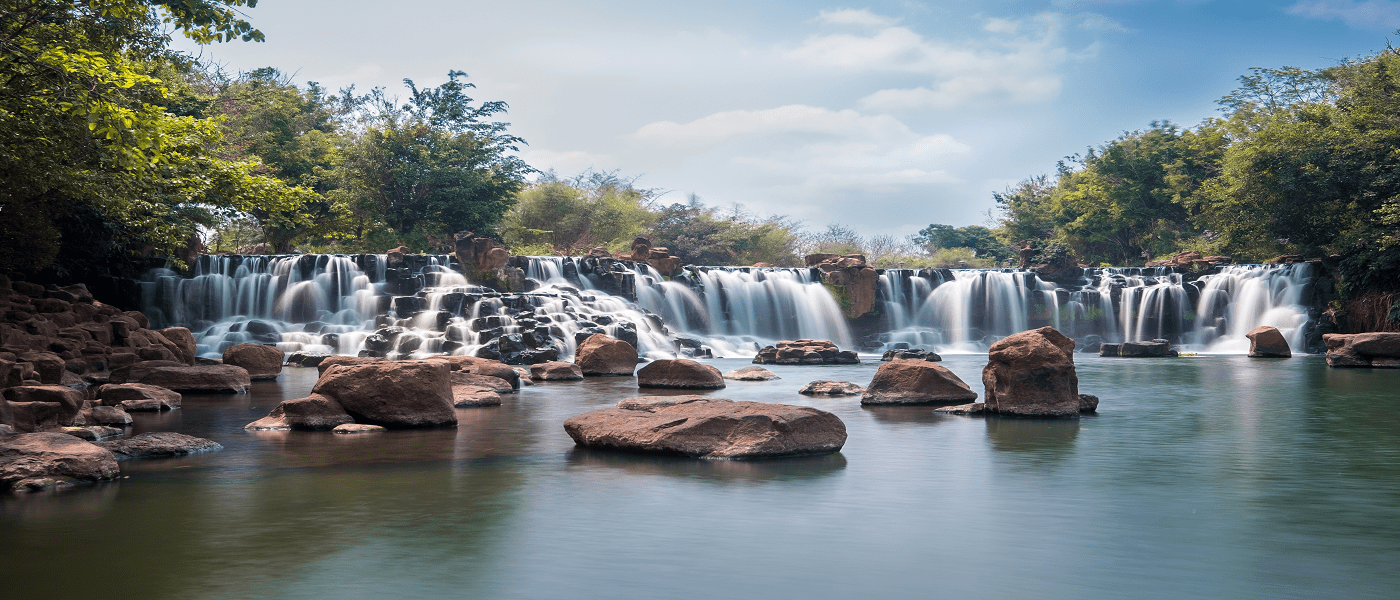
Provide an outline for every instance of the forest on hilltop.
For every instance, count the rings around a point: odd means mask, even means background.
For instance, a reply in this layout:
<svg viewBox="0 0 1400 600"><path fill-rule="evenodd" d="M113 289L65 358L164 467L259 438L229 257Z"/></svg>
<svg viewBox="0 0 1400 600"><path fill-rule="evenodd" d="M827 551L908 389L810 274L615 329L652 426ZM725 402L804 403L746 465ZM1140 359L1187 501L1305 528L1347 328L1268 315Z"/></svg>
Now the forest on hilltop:
<svg viewBox="0 0 1400 600"><path fill-rule="evenodd" d="M450 249L455 231L497 237L516 254L580 254L598 246L625 253L640 234L690 264L798 264L806 252L862 253L877 267L1007 267L1027 243L1039 259L1128 267L1188 250L1258 263L1282 255L1331 258L1344 298L1400 292L1400 53L1391 47L1323 69L1257 68L1240 78L1240 87L1219 100L1223 114L1191 127L1160 121L1062 160L1051 173L1033 176L994 196L996 207L984 227L931 224L913 237L863 236L837 223L812 231L784 215L755 216L737 205L711 208L693 195L684 203L662 204L660 190L643 188L616 172L540 173L515 155L525 141L509 133L505 102L475 100L465 72L451 71L445 84L423 89L407 79L401 97L385 89L328 91L314 82L299 86L275 67L231 74L170 48L174 32L203 44L262 41L263 37L238 11L256 0L11 0L0 6L0 253L0 272L39 280L72 281L101 276L135 276L154 260L188 261L196 250L229 251L261 243L267 252L379 252L401 245L428 253Z"/></svg>

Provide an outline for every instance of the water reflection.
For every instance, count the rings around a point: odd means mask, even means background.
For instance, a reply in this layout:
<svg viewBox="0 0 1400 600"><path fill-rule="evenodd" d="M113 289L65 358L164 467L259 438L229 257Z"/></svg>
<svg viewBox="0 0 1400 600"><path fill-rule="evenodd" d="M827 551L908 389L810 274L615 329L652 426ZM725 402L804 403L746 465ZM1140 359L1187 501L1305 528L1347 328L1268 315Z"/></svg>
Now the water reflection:
<svg viewBox="0 0 1400 600"><path fill-rule="evenodd" d="M661 456L592 449L577 447L568 453L567 465L570 469L585 468L607 468L621 470L633 475L656 475L682 477L718 483L737 481L757 482L810 480L828 476L846 468L846 458L839 453L811 456L802 456L747 460L712 460L670 456Z"/></svg>
<svg viewBox="0 0 1400 600"><path fill-rule="evenodd" d="M892 424L912 424L931 425L949 422L950 420L961 417L952 414L935 412L936 406L928 405L898 406L861 405L862 411L874 416L877 421Z"/></svg>
<svg viewBox="0 0 1400 600"><path fill-rule="evenodd" d="M1018 455L1018 459L1038 467L1043 467L1062 463L1072 455L1081 426L1080 419L1036 419L989 417L986 421L987 438L992 448L997 451Z"/></svg>

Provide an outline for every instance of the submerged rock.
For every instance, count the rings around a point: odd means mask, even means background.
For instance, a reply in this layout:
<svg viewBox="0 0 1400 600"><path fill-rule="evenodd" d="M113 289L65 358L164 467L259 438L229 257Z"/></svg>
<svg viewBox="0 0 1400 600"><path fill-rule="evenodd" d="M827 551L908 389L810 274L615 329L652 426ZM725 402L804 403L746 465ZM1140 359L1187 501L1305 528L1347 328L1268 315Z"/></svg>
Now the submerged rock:
<svg viewBox="0 0 1400 600"><path fill-rule="evenodd" d="M954 373L941 365L932 362L916 360L895 360L881 365L862 397L862 405L909 404L960 404L976 399L978 395Z"/></svg>
<svg viewBox="0 0 1400 600"><path fill-rule="evenodd" d="M681 455L708 458L750 458L836 452L843 446L847 436L844 423L833 414L810 407L733 401L699 396L652 396L626 399L615 408L594 411L573 416L563 426L576 444L587 447Z"/></svg>
<svg viewBox="0 0 1400 600"><path fill-rule="evenodd" d="M375 425L347 423L335 427L332 431L337 434L347 434L374 433L388 431L385 427Z"/></svg>
<svg viewBox="0 0 1400 600"><path fill-rule="evenodd" d="M885 352L882 356L881 361L904 360L922 360L932 362L936 362L941 361L941 356L931 351L920 349L893 349Z"/></svg>
<svg viewBox="0 0 1400 600"><path fill-rule="evenodd" d="M952 414L982 414L986 411L986 407L985 403L970 403L961 405L939 407L934 409L934 412Z"/></svg>
<svg viewBox="0 0 1400 600"><path fill-rule="evenodd" d="M780 377L765 368L757 366L750 366L731 371L723 375L723 379L728 379L744 381L766 381L780 379Z"/></svg>
<svg viewBox="0 0 1400 600"><path fill-rule="evenodd" d="M859 395L865 392L867 389L852 382L825 380L818 380L809 383L799 390L798 394L809 395L827 395L836 396Z"/></svg>

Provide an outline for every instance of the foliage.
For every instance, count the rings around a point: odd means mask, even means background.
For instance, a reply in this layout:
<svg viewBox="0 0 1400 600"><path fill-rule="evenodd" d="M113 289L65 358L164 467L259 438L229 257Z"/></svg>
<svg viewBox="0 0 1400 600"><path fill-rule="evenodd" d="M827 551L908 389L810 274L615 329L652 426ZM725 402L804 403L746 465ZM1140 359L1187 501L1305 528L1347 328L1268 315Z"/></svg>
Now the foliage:
<svg viewBox="0 0 1400 600"><path fill-rule="evenodd" d="M671 255L681 258L686 264L709 265L745 265L763 262L781 266L798 266L802 262L797 252L799 242L795 225L785 217L775 216L762 219L748 216L738 206L727 215L720 215L716 209L703 206L697 197L692 196L687 204L673 204L660 210L655 223L649 231L653 245L667 247Z"/></svg>
<svg viewBox="0 0 1400 600"><path fill-rule="evenodd" d="M514 205L503 218L500 229L503 241L513 252L567 255L586 253L589 249L601 245L616 253L629 253L633 240L656 220L656 216L649 208L659 194L657 190L635 188L634 181L621 180L614 172L588 171L568 181L561 181L550 172L517 194Z"/></svg>
<svg viewBox="0 0 1400 600"><path fill-rule="evenodd" d="M993 230L980 226L969 226L958 228L941 224L931 224L912 237L911 241L927 248L928 252L933 253L940 249L964 248L973 250L976 257L989 260L994 264L1017 256L1017 251L1000 239Z"/></svg>

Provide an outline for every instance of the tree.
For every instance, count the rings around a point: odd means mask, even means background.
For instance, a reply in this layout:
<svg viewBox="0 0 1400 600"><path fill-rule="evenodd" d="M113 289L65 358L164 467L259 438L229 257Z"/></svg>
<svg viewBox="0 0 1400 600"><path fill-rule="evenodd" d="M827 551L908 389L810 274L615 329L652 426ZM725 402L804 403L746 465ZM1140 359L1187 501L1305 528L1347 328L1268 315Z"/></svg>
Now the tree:
<svg viewBox="0 0 1400 600"><path fill-rule="evenodd" d="M785 217L776 215L763 219L749 217L740 210L732 210L728 218L717 215L716 209L707 207L693 194L686 204L676 203L661 209L650 233L653 244L666 247L672 256L680 257L686 264L709 265L744 265L762 262L780 266L798 266L801 261L797 254L799 238L795 231L796 226Z"/></svg>
<svg viewBox="0 0 1400 600"><path fill-rule="evenodd" d="M629 252L634 238L654 222L657 217L649 208L660 191L634 187L635 180L623 180L614 172L599 172L589 170L567 181L560 180L551 173L544 175L535 183L517 194L515 204L506 214L501 225L502 237L511 249L530 248L539 253L547 246L549 253L568 255L584 252L601 244L616 252Z"/></svg>
<svg viewBox="0 0 1400 600"><path fill-rule="evenodd" d="M419 89L410 79L403 80L411 95L402 106L379 87L355 101L359 122L337 175L336 201L355 217L356 236L362 239L381 223L399 236L441 234L460 230L493 231L513 202L515 193L526 185L524 177L534 170L513 154L524 141L506 132L508 124L489 119L507 110L504 102L485 102L475 106L464 90L475 86L462 80L467 74L450 70L447 82L435 88Z"/></svg>

